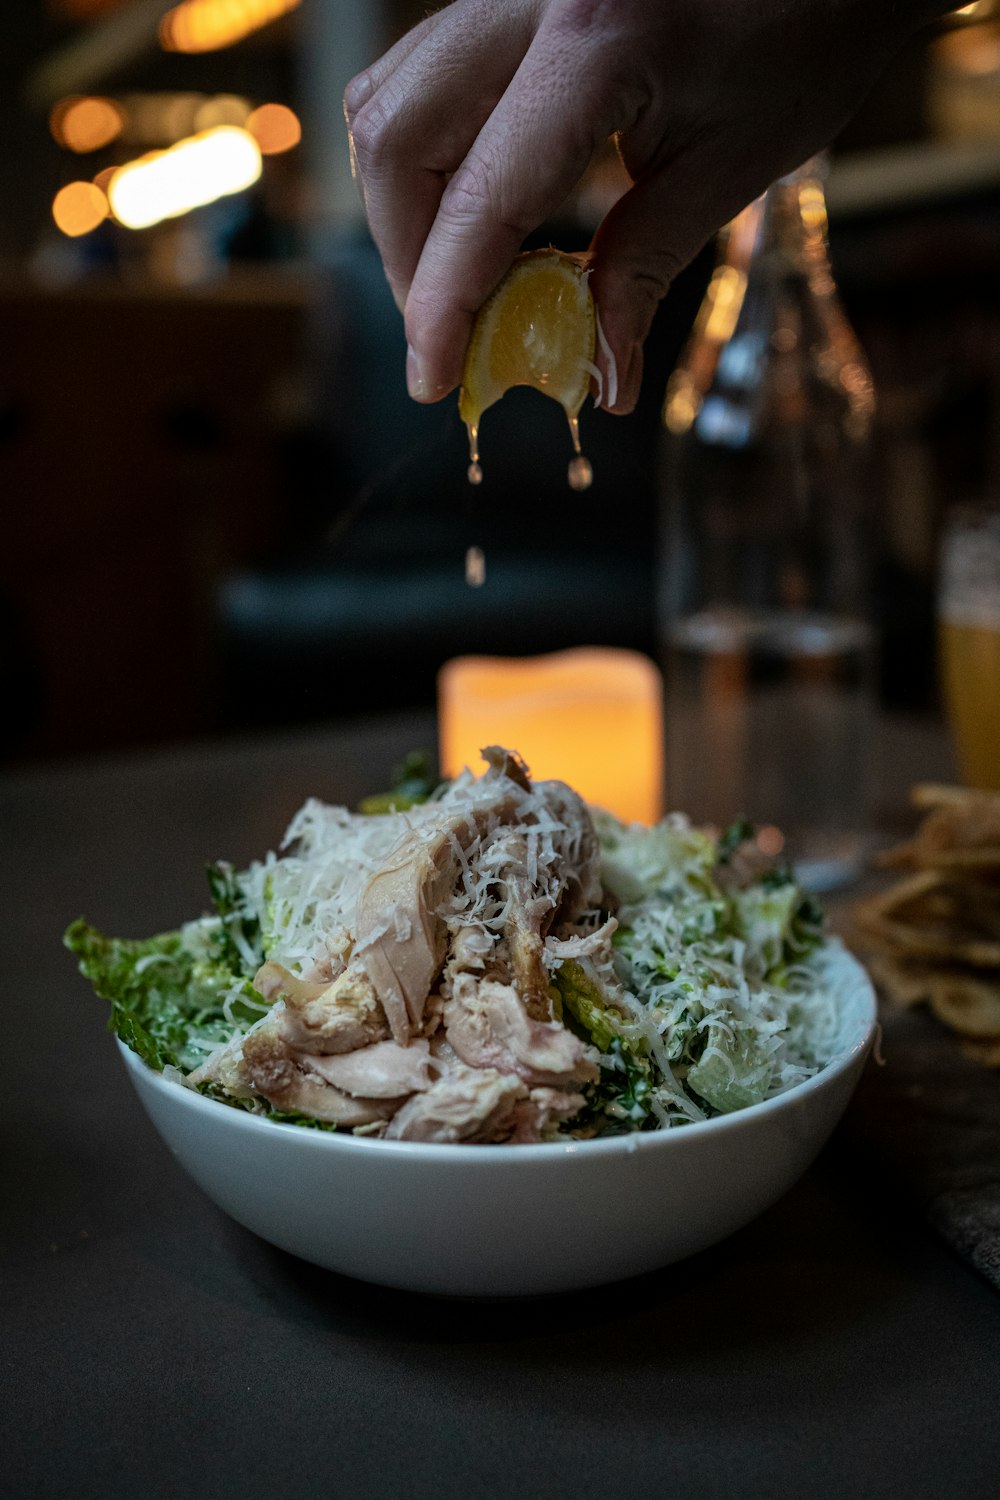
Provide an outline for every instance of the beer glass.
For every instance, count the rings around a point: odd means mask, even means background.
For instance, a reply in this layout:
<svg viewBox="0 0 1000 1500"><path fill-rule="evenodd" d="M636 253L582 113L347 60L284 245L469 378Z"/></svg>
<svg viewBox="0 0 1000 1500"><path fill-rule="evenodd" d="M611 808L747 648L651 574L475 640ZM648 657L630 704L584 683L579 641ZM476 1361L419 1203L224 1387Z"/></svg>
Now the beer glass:
<svg viewBox="0 0 1000 1500"><path fill-rule="evenodd" d="M941 540L938 603L939 650L942 687L962 778L969 787L1000 791L1000 507L992 509L955 511L946 518Z"/></svg>

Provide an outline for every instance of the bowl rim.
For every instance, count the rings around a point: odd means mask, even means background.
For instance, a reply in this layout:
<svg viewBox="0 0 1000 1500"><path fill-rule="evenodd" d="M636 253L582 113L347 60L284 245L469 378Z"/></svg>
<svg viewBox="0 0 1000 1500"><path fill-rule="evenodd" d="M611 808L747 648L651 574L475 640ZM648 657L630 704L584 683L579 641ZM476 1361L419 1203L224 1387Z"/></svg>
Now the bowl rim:
<svg viewBox="0 0 1000 1500"><path fill-rule="evenodd" d="M675 1128L579 1140L513 1144L418 1142L359 1137L343 1132L306 1128L240 1110L188 1088L150 1067L116 1035L115 1042L134 1081L141 1078L147 1086L185 1108L221 1121L220 1110L236 1128L265 1132L265 1138L275 1139L273 1131L292 1132L303 1150L377 1156L382 1159L505 1163L595 1157L607 1154L676 1149L679 1141L736 1131L757 1120L777 1114L825 1088L863 1059L872 1044L877 1026L877 997L871 978L862 964L837 938L827 938L824 949L831 960L853 970L857 988L859 1016L849 1038L816 1073L789 1088L757 1104Z"/></svg>

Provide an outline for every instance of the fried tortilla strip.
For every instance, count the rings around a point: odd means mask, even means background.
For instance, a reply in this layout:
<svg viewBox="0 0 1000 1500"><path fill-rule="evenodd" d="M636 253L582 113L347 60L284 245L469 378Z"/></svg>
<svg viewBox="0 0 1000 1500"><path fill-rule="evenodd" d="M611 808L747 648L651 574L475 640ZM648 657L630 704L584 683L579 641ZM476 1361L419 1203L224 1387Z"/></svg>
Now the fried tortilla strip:
<svg viewBox="0 0 1000 1500"><path fill-rule="evenodd" d="M970 791L960 800L944 803L930 810L920 824L915 841L923 852L984 848L1000 844L1000 795L981 791Z"/></svg>
<svg viewBox="0 0 1000 1500"><path fill-rule="evenodd" d="M898 956L964 964L979 968L1000 968L1000 939L990 936L997 904L991 900L981 910L971 898L969 891L937 871L925 869L901 881L875 897L859 904L854 913L859 929Z"/></svg>
<svg viewBox="0 0 1000 1500"><path fill-rule="evenodd" d="M978 794L972 789L959 785L943 783L917 783L911 788L910 799L913 805L920 809L929 809L945 806L961 805Z"/></svg>
<svg viewBox="0 0 1000 1500"><path fill-rule="evenodd" d="M962 975L954 975L946 978L937 978L932 981L930 992L931 1009L940 1020L963 1037L1000 1042L1000 983L988 983Z"/></svg>
<svg viewBox="0 0 1000 1500"><path fill-rule="evenodd" d="M1000 872L1000 844L974 848L970 847L941 848L928 846L917 837L878 853L874 861L876 867L886 869L937 869L958 871L969 869L981 873Z"/></svg>
<svg viewBox="0 0 1000 1500"><path fill-rule="evenodd" d="M1000 844L980 847L960 847L945 849L929 850L917 844L915 851L916 863L921 867L949 871L974 870L978 873L995 869L1000 874Z"/></svg>
<svg viewBox="0 0 1000 1500"><path fill-rule="evenodd" d="M887 869L914 869L918 867L920 847L917 838L911 838L903 843L891 847L876 854L873 861L874 865L878 868Z"/></svg>
<svg viewBox="0 0 1000 1500"><path fill-rule="evenodd" d="M911 966L879 952L868 958L866 964L877 987L892 1004L902 1009L911 1007L929 1000L934 973L925 966Z"/></svg>
<svg viewBox="0 0 1000 1500"><path fill-rule="evenodd" d="M962 1044L962 1052L973 1061L990 1068L1000 1068L1000 1039L995 1038L974 1040L966 1038Z"/></svg>

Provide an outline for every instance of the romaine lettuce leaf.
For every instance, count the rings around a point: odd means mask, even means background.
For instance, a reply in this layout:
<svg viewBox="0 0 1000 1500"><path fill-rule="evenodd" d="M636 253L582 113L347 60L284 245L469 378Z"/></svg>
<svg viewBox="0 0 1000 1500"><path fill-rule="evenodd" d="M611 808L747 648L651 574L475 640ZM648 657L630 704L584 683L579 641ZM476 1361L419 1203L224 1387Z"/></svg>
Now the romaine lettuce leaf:
<svg viewBox="0 0 1000 1500"><path fill-rule="evenodd" d="M234 1027L223 1013L223 1003L235 988L242 991L246 982L226 968L187 949L180 932L170 932L143 940L110 938L80 918L67 929L63 942L78 958L81 972L88 978L97 994L112 1005L108 1026L152 1068L160 1071L169 1064L188 1071L202 1061L206 1045L226 1039ZM196 1034L201 1046L192 1046Z"/></svg>
<svg viewBox="0 0 1000 1500"><path fill-rule="evenodd" d="M710 1026L703 1056L687 1072L686 1085L716 1110L725 1113L761 1102L767 1095L773 1071L769 1056L754 1033L743 1027L735 1031L727 1027Z"/></svg>

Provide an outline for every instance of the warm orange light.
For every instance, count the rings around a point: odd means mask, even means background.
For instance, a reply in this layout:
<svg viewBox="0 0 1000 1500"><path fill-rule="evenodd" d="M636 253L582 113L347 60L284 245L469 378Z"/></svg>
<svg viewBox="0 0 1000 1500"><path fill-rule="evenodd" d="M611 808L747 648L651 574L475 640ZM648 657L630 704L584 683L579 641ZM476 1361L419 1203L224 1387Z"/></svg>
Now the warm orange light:
<svg viewBox="0 0 1000 1500"><path fill-rule="evenodd" d="M256 139L263 155L274 155L290 150L299 144L302 134L300 121L294 111L285 105L274 103L266 103L255 109L246 120L245 127Z"/></svg>
<svg viewBox="0 0 1000 1500"><path fill-rule="evenodd" d="M119 167L113 165L104 168L93 177L92 182L102 193L106 198L108 191L110 182Z"/></svg>
<svg viewBox="0 0 1000 1500"><path fill-rule="evenodd" d="M229 46L297 8L301 0L184 0L169 10L160 23L160 41L165 50L187 53L197 53L219 49Z"/></svg>
<svg viewBox="0 0 1000 1500"><path fill-rule="evenodd" d="M72 96L59 101L53 108L50 115L50 131L60 145L77 153L84 153L97 150L110 143L121 133L125 120L123 109L114 100L96 96Z"/></svg>
<svg viewBox="0 0 1000 1500"><path fill-rule="evenodd" d="M704 337L712 342L721 343L727 342L733 335L745 297L747 278L743 271L732 265L721 265L713 272L706 295L707 314L703 330Z"/></svg>
<svg viewBox="0 0 1000 1500"><path fill-rule="evenodd" d="M126 144L148 148L163 147L203 130L224 124L244 126L253 108L251 102L244 97L228 93L215 94L187 91L131 93L121 100L127 118L121 137Z"/></svg>
<svg viewBox="0 0 1000 1500"><path fill-rule="evenodd" d="M92 231L108 216L109 209L107 197L94 183L75 181L65 186L57 193L52 205L52 214L57 227L68 237L77 237Z"/></svg>
<svg viewBox="0 0 1000 1500"><path fill-rule="evenodd" d="M256 141L244 130L231 126L219 126L176 143L165 150L152 152L114 171L108 187L108 198L116 219L127 228L141 229L188 212L251 186L260 177L261 157Z"/></svg>
<svg viewBox="0 0 1000 1500"><path fill-rule="evenodd" d="M440 670L438 688L441 771L446 776L456 775L465 764L479 771L480 748L498 743L521 753L535 778L565 780L591 803L605 807L626 821L655 822L662 812L662 681L652 661L636 652L598 648L583 648L524 660L477 657L452 659Z"/></svg>
<svg viewBox="0 0 1000 1500"><path fill-rule="evenodd" d="M250 102L241 96L230 94L218 94L204 99L197 108L193 121L194 130L199 131L222 125L236 125L248 129L248 119L252 112Z"/></svg>
<svg viewBox="0 0 1000 1500"><path fill-rule="evenodd" d="M783 851L785 844L785 837L781 830L773 825L765 825L758 829L756 836L756 844L761 853L768 857L776 857Z"/></svg>

